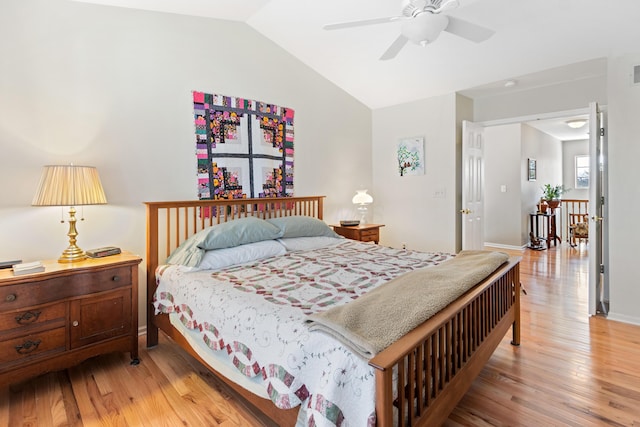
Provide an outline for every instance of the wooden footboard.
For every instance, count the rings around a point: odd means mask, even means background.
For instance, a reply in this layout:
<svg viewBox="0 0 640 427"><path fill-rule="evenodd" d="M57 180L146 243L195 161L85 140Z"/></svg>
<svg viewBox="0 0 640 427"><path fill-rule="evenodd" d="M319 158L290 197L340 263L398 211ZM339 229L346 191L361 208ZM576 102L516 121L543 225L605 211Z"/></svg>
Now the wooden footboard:
<svg viewBox="0 0 640 427"><path fill-rule="evenodd" d="M376 402L377 424L381 426L439 425L444 421L468 389L508 330L513 329L513 344L519 344L520 301L519 284L519 259L512 259L487 279L423 324L380 353L369 362L376 374ZM269 401L254 395L220 375L202 360L182 336L170 323L167 315L154 315L153 298L156 289L155 270L184 240L207 226L246 216L265 218L294 215L304 215L323 219L323 196L273 199L250 199L207 201L147 202L147 344L150 348L158 344L158 329L162 330L186 351L195 357L250 403L280 426L291 426L295 425L296 410L279 410Z"/></svg>
<svg viewBox="0 0 640 427"><path fill-rule="evenodd" d="M442 424L466 392L510 327L513 333L512 344L519 345L520 337L520 301L519 258L514 258L479 285L370 360L370 365L375 368L376 382L376 402L377 424L381 426L430 426Z"/></svg>

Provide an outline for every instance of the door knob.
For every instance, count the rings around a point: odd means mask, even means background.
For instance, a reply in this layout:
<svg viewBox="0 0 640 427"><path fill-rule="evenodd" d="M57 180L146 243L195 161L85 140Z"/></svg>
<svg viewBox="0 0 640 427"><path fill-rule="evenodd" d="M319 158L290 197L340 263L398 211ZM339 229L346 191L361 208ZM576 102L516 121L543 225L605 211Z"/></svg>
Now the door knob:
<svg viewBox="0 0 640 427"><path fill-rule="evenodd" d="M593 221L600 222L605 218L601 217L600 217L596 215L597 216L592 216L591 218Z"/></svg>
<svg viewBox="0 0 640 427"><path fill-rule="evenodd" d="M472 211L468 209L461 209L459 212L462 214L468 214L472 213Z"/></svg>

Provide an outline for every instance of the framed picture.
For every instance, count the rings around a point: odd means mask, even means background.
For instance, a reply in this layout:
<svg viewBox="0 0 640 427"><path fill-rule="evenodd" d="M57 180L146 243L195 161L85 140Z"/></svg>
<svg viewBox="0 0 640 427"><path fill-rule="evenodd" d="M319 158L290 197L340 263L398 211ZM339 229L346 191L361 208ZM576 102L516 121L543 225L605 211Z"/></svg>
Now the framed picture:
<svg viewBox="0 0 640 427"><path fill-rule="evenodd" d="M425 172L424 145L424 137L413 137L411 138L404 138L399 141L397 147L397 157L398 171L400 176L415 175L423 175Z"/></svg>
<svg viewBox="0 0 640 427"><path fill-rule="evenodd" d="M537 173L537 163L535 159L528 158L528 181L536 181Z"/></svg>

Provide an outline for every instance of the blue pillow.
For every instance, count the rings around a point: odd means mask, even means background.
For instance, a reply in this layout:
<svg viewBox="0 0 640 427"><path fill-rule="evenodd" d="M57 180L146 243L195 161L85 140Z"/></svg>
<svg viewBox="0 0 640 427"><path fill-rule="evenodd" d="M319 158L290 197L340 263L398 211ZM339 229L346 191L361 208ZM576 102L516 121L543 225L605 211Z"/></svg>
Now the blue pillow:
<svg viewBox="0 0 640 427"><path fill-rule="evenodd" d="M282 233L280 229L264 220L252 217L245 217L219 224L203 229L186 240L177 248L173 251L166 261L167 264L178 264L190 267L198 267L207 250L230 248L250 243L267 240L273 240L282 237Z"/></svg>
<svg viewBox="0 0 640 427"><path fill-rule="evenodd" d="M266 221L277 227L282 231L282 238L307 237L318 237L322 236L327 237L333 237L340 238L340 236L336 233L324 222L316 218L305 216L285 216L287 217L270 218Z"/></svg>
<svg viewBox="0 0 640 427"><path fill-rule="evenodd" d="M273 240L282 237L282 232L278 227L264 220L253 217L246 217L219 224L209 228L209 232L206 236L203 241L198 244L199 248L207 250L228 248L250 243L268 240Z"/></svg>
<svg viewBox="0 0 640 427"><path fill-rule="evenodd" d="M183 242L169 256L166 261L167 264L176 264L191 267L197 267L200 263L205 253L205 250L198 247L198 246L204 239L210 231L210 228L200 231Z"/></svg>

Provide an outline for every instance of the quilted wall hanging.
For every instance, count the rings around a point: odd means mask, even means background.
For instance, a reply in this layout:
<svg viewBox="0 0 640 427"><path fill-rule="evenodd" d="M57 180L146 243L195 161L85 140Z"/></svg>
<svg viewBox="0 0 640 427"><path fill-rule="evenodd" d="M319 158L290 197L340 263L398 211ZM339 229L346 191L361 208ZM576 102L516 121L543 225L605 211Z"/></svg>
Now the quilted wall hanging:
<svg viewBox="0 0 640 427"><path fill-rule="evenodd" d="M198 177L198 199L224 199L256 197L293 197L293 164L294 110L276 105L252 100L193 91Z"/></svg>

